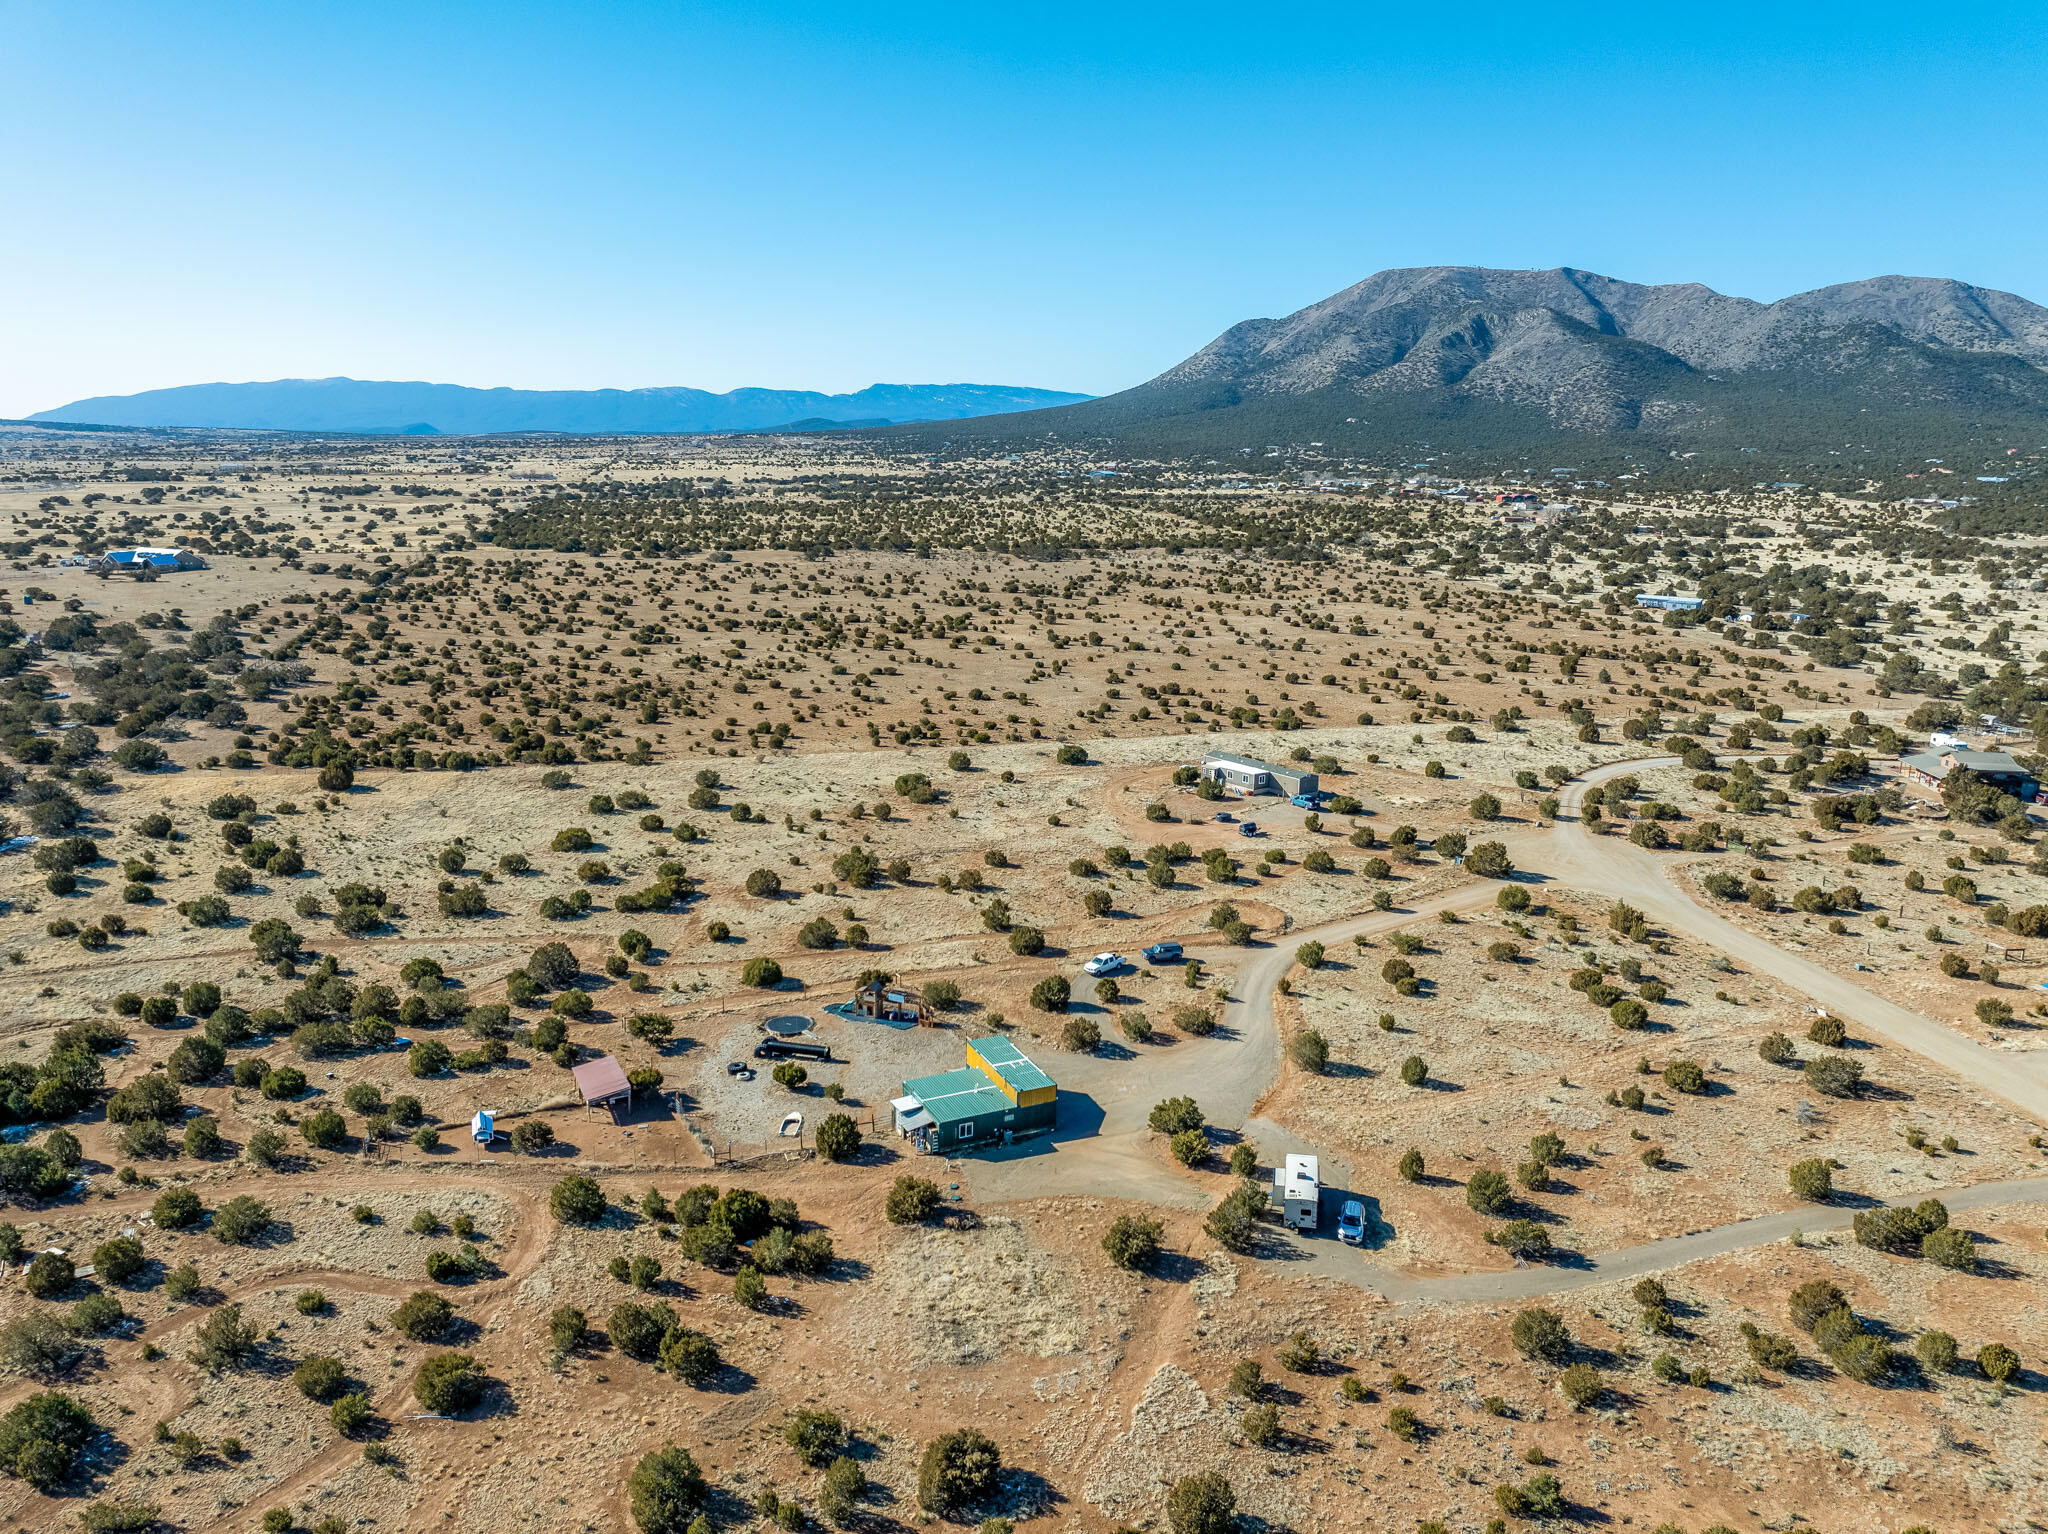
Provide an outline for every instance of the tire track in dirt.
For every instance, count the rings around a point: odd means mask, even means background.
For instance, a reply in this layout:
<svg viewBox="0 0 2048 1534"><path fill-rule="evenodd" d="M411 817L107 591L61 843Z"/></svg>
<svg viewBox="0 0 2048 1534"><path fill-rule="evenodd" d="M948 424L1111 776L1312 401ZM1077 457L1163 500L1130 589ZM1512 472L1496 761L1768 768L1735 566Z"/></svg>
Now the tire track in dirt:
<svg viewBox="0 0 2048 1534"><path fill-rule="evenodd" d="M552 1236L552 1222L543 1225L544 1202L536 1195L470 1181L472 1189L494 1192L526 1207L525 1217L513 1219L515 1236L499 1264L501 1276L450 1291L464 1302L495 1300L513 1294L544 1258ZM286 1269L237 1287L237 1293L266 1292L283 1284L319 1279L347 1292L400 1299L420 1289L434 1287L423 1279L416 1283L333 1269ZM265 1501L276 1507L298 1502L303 1492L362 1454L362 1441L337 1435L335 1442L265 1489ZM385 1442L409 1431L403 1408L418 1367L371 1396L372 1410L386 1425ZM372 1186L416 1188L415 1182L392 1178L364 1180ZM465 1349L489 1365L482 1336L477 1344ZM252 1507L241 1510L256 1518L261 1514Z"/></svg>
<svg viewBox="0 0 2048 1534"><path fill-rule="evenodd" d="M424 1278L412 1281L310 1263L288 1262L256 1274L208 1297L205 1304L186 1307L112 1341L151 1343L195 1325L210 1311L288 1286L317 1287L399 1301L422 1288L442 1292ZM499 1180L459 1176L452 1182L507 1199L512 1238L498 1261L499 1275L448 1292L455 1303L489 1302L513 1295L546 1255L553 1229L542 1192L505 1186ZM171 1421L197 1402L196 1365L176 1358L163 1376L131 1374L122 1383L153 1392L146 1402L130 1405L135 1417ZM265 1489L265 1501L278 1506L296 1500L298 1493L362 1452L360 1440L337 1437L337 1441ZM331 1173L308 1177L291 1188L296 1195L332 1192L343 1177L351 1194L418 1189L417 1177ZM394 1433L403 1429L402 1409L415 1370L371 1396L373 1409ZM27 1527L55 1527L74 1506L69 1500L34 1494L23 1507ZM93 1205L95 1214L137 1213L154 1201L154 1193L125 1196ZM0 1410L50 1386L25 1378L0 1391ZM527 1167L507 1167L508 1173L536 1179L548 1174Z"/></svg>

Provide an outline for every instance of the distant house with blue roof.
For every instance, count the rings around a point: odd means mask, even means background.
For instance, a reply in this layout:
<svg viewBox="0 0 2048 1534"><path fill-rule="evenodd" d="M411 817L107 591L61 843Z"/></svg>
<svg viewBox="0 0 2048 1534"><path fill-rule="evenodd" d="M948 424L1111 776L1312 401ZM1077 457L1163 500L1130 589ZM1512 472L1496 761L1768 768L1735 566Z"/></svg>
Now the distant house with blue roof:
<svg viewBox="0 0 2048 1534"><path fill-rule="evenodd" d="M198 570L208 568L206 560L192 551L184 548L137 547L133 549L108 551L100 557L105 563L100 567L111 573L134 573L145 567L160 572Z"/></svg>

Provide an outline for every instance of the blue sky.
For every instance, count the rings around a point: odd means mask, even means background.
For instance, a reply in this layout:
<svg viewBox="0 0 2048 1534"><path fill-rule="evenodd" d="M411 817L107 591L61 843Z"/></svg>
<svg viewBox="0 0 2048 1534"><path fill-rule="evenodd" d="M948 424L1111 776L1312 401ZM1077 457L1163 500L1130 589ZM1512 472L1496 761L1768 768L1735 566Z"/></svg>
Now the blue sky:
<svg viewBox="0 0 2048 1534"><path fill-rule="evenodd" d="M1241 318L1289 312L1388 265L1578 266L1637 281L1694 280L1759 299L1883 272L1954 276L2048 302L2048 25L2040 6L1670 6L1662 19L1593 6L1328 7L561 4L105 4L87 0L0 0L0 416L173 383L339 374L523 387L763 386L850 389L878 380L1002 382L1106 392L1144 380Z"/></svg>

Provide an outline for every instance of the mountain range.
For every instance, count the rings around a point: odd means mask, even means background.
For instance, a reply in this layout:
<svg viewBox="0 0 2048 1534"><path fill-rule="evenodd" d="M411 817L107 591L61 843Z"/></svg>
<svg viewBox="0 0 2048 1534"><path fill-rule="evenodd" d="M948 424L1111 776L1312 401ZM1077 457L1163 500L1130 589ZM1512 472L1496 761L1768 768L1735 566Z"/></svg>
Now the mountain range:
<svg viewBox="0 0 2048 1534"><path fill-rule="evenodd" d="M878 385L847 395L748 388L717 395L694 389L535 391L334 379L200 385L78 401L31 420L170 428L223 427L325 432L630 434L894 427L897 435L966 442L1081 440L1164 454L1257 449L1268 443L1319 441L1332 450L1365 454L1423 446L1514 455L1573 445L1594 458L1697 456L1702 466L1749 451L1784 461L1831 457L1844 472L1971 446L2031 451L2048 439L2048 310L2015 295L1949 279L1885 276L1817 289L1767 304L1693 284L1642 285L1570 268L1531 271L1445 266L1387 270L1283 318L1245 320L1146 384L1104 397L985 385Z"/></svg>
<svg viewBox="0 0 2048 1534"><path fill-rule="evenodd" d="M1107 436L1124 445L1211 450L1317 437L1345 447L1400 446L1413 439L1445 447L1513 448L1578 438L1640 443L1658 449L1820 449L1880 441L1904 451L1932 441L2013 433L2031 449L2048 429L2048 310L2014 295L1947 279L1888 276L1818 289L1768 304L1719 293L1700 284L1640 285L1570 268L1534 271L1434 267L1387 270L1283 318L1245 320L1158 377L1127 391L1049 411L977 421L966 436Z"/></svg>
<svg viewBox="0 0 2048 1534"><path fill-rule="evenodd" d="M595 435L623 435L879 426L1031 410L1085 400L1085 395L1042 389L971 384L877 385L849 394L746 388L718 394L680 386L628 390L538 391L409 382L381 382L339 378L192 385L81 400L28 418L40 422L179 429L214 428L377 434L475 434L535 432Z"/></svg>

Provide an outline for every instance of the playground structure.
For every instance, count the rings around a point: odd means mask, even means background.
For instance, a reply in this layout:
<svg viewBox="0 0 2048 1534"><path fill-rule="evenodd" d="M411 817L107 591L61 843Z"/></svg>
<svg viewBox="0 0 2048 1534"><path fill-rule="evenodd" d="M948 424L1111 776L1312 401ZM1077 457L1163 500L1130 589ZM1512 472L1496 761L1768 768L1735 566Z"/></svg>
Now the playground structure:
<svg viewBox="0 0 2048 1534"><path fill-rule="evenodd" d="M898 1027L932 1025L933 1012L916 989L882 977L877 977L856 990L849 1001L829 1007L828 1011L843 1018L875 1021Z"/></svg>

